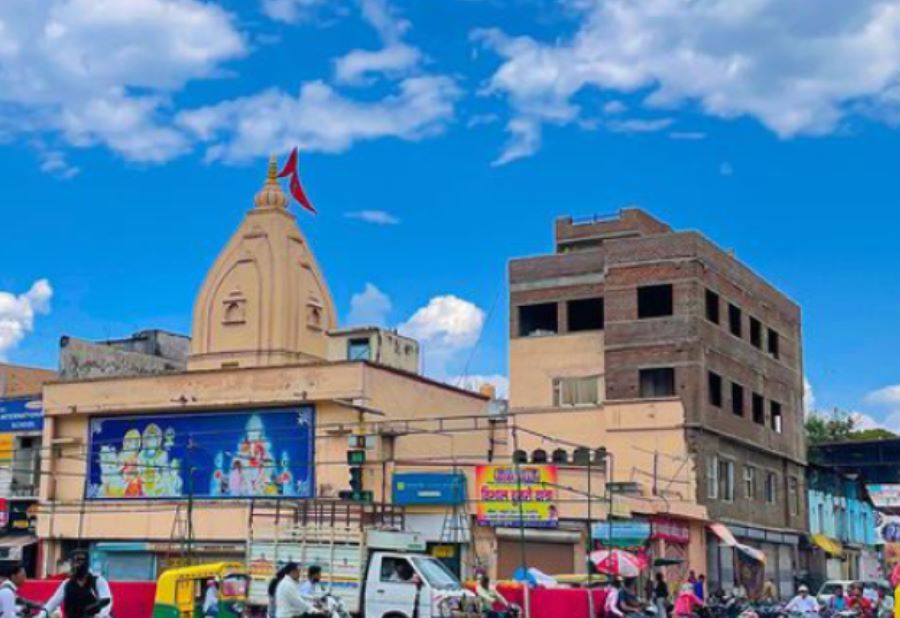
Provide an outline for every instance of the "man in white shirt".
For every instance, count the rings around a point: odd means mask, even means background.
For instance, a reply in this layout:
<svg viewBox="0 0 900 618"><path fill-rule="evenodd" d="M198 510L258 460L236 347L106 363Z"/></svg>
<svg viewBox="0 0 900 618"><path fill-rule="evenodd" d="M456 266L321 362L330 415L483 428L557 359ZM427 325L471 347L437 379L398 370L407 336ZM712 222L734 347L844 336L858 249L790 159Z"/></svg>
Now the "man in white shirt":
<svg viewBox="0 0 900 618"><path fill-rule="evenodd" d="M46 616L50 616L58 609L62 608L66 618L84 618L96 616L98 618L110 618L113 607L111 590L105 578L100 575L92 573L89 568L89 557L87 551L77 548L70 556L71 573L69 578L62 583L54 594L46 603L43 610ZM95 609L101 602L106 602L105 606L95 613Z"/></svg>
<svg viewBox="0 0 900 618"><path fill-rule="evenodd" d="M16 606L17 594L18 587L24 583L26 578L24 568L20 565L14 564L12 565L4 565L0 571L0 618L17 618L18 614Z"/></svg>
<svg viewBox="0 0 900 618"><path fill-rule="evenodd" d="M300 576L300 567L295 563L289 563L284 569L288 572L278 585L275 592L276 618L300 618L313 611L312 605L301 595L299 582Z"/></svg>
<svg viewBox="0 0 900 618"><path fill-rule="evenodd" d="M624 615L619 607L619 597L621 585L621 580L616 576L612 581L610 586L607 591L607 595L605 599L604 607L606 616L614 616L618 618L624 618Z"/></svg>
<svg viewBox="0 0 900 618"><path fill-rule="evenodd" d="M798 595L793 598L786 606L784 611L789 614L794 613L809 616L818 615L819 609L818 603L815 598L809 595L809 590L807 586L801 585L798 590Z"/></svg>

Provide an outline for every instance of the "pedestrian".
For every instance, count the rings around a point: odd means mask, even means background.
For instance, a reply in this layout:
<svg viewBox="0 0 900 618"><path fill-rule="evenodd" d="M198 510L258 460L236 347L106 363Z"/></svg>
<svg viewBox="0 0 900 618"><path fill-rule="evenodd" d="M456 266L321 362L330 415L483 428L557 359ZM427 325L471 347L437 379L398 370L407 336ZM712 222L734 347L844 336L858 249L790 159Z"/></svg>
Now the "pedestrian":
<svg viewBox="0 0 900 618"><path fill-rule="evenodd" d="M694 593L702 603L705 599L705 576L701 573L696 579L693 585Z"/></svg>
<svg viewBox="0 0 900 618"><path fill-rule="evenodd" d="M657 572L655 576L655 584L653 588L652 602L657 609L657 614L658 618L667 618L669 594L669 589L662 572Z"/></svg>
<svg viewBox="0 0 900 618"><path fill-rule="evenodd" d="M605 615L608 617L624 618L624 614L619 607L619 600L620 590L622 583L620 577L613 577L610 583L604 603Z"/></svg>
<svg viewBox="0 0 900 618"><path fill-rule="evenodd" d="M218 587L216 582L214 579L210 579L207 584L203 605L203 614L204 618L215 618L218 614Z"/></svg>
<svg viewBox="0 0 900 618"><path fill-rule="evenodd" d="M490 618L499 618L502 614L493 610L495 604L501 605L505 610L509 610L510 604L496 588L491 586L490 579L486 573L482 573L475 590L479 603L482 614Z"/></svg>
<svg viewBox="0 0 900 618"><path fill-rule="evenodd" d="M89 568L89 556L85 550L77 549L70 554L70 562L71 570L69 578L64 581L44 606L43 610L48 616L61 607L66 618L86 618L94 616L101 618L108 618L112 615L113 599L107 580L100 575L92 573Z"/></svg>
<svg viewBox="0 0 900 618"><path fill-rule="evenodd" d="M306 615L314 612L313 606L303 598L300 592L300 577L301 573L299 565L290 561L285 567L286 576L281 579L276 588L275 595L275 618L301 618Z"/></svg>
<svg viewBox="0 0 900 618"><path fill-rule="evenodd" d="M15 563L8 565L3 565L0 569L0 618L17 618L19 614L17 609L18 589L25 581L26 577L24 569L20 564Z"/></svg>
<svg viewBox="0 0 900 618"><path fill-rule="evenodd" d="M775 603L778 598L778 592L774 582L771 578L766 580L763 586L761 597L761 600L766 603Z"/></svg>
<svg viewBox="0 0 900 618"><path fill-rule="evenodd" d="M675 602L673 613L676 618L692 617L697 614L697 610L703 606L702 602L696 595L694 591L694 586L689 582L682 585Z"/></svg>
<svg viewBox="0 0 900 618"><path fill-rule="evenodd" d="M270 581L268 587L268 597L267 614L266 618L275 618L275 608L276 604L275 599L276 590L278 585L287 573L284 566L277 571L275 575Z"/></svg>
<svg viewBox="0 0 900 618"><path fill-rule="evenodd" d="M784 607L784 612L790 614L799 614L807 618L811 618L818 616L819 606L815 598L809 595L809 590L807 586L801 585L798 590L798 594Z"/></svg>
<svg viewBox="0 0 900 618"><path fill-rule="evenodd" d="M884 588L879 587L878 590L879 597L878 610L878 616L881 618L893 618L895 608L893 595L886 592Z"/></svg>

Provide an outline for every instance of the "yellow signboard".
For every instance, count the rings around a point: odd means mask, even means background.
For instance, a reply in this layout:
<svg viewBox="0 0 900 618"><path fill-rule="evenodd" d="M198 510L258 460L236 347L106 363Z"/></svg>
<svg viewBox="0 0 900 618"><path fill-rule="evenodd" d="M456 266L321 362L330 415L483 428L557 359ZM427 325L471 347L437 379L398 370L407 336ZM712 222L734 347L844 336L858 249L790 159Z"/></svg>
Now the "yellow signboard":
<svg viewBox="0 0 900 618"><path fill-rule="evenodd" d="M0 463L7 463L12 462L14 453L14 446L15 434L9 433L0 433Z"/></svg>
<svg viewBox="0 0 900 618"><path fill-rule="evenodd" d="M517 526L553 528L558 525L558 514L556 500L557 467L549 465L480 465L476 467L477 520L480 525L519 527Z"/></svg>

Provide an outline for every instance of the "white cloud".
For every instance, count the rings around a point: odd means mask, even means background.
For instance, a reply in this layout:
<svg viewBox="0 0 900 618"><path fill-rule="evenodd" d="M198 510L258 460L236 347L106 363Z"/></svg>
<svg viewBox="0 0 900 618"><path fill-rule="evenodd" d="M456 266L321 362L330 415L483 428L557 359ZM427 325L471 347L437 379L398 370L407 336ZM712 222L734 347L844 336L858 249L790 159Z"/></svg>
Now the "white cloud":
<svg viewBox="0 0 900 618"><path fill-rule="evenodd" d="M803 377L803 408L805 415L808 415L816 410L816 401L813 386L806 376Z"/></svg>
<svg viewBox="0 0 900 618"><path fill-rule="evenodd" d="M392 308L392 304L389 297L371 283L366 283L363 291L355 294L351 297L350 310L347 319L348 325L355 326L385 326L387 318Z"/></svg>
<svg viewBox="0 0 900 618"><path fill-rule="evenodd" d="M327 3L326 0L262 0L262 9L265 14L272 19L289 23L295 23L311 17L316 9Z"/></svg>
<svg viewBox="0 0 900 618"><path fill-rule="evenodd" d="M444 378L448 375L448 365L463 352L472 348L479 339L484 325L485 315L484 311L472 303L452 295L444 295L431 298L427 305L419 309L405 322L399 325L398 329L402 334L418 339L424 356L426 372L435 377Z"/></svg>
<svg viewBox="0 0 900 618"><path fill-rule="evenodd" d="M8 121L13 117L20 133L59 133L71 146L88 146L101 143L128 158L141 161L159 161L184 151L185 143L172 129L163 128L160 115L168 106L168 95L192 80L217 76L222 62L245 54L245 41L233 24L232 16L214 4L190 0L36 0L0 3L0 101Z"/></svg>
<svg viewBox="0 0 900 618"><path fill-rule="evenodd" d="M5 359L8 352L19 344L24 337L33 330L35 314L47 314L50 310L50 302L53 292L49 282L45 279L40 279L34 283L28 291L22 294L16 295L10 292L0 291L0 360Z"/></svg>
<svg viewBox="0 0 900 618"><path fill-rule="evenodd" d="M410 28L409 22L398 17L387 0L361 0L362 16L377 32L384 46L378 50L355 49L335 61L335 78L337 82L352 84L364 83L368 76L384 74L388 77L404 77L413 73L422 60L422 54L418 49L402 42L402 37Z"/></svg>
<svg viewBox="0 0 900 618"><path fill-rule="evenodd" d="M501 166L521 158L529 157L538 150L541 140L541 127L539 122L525 117L517 117L510 120L507 127L509 138L500 155L491 165Z"/></svg>
<svg viewBox="0 0 900 618"><path fill-rule="evenodd" d="M516 116L538 123L566 124L575 120L581 112L575 96L587 88L616 93L647 93L642 102L644 108L673 108L688 102L710 116L726 119L749 115L781 137L832 132L852 108L864 103L870 108L897 108L893 95L900 76L900 0L824 0L818 3L753 0L749 2L718 0L636 2L632 0L593 0L570 3L570 8L581 11L579 29L569 38L545 43L528 36L512 37L496 29L476 31L473 36L504 59L484 90L507 98Z"/></svg>
<svg viewBox="0 0 900 618"><path fill-rule="evenodd" d="M878 389L867 394L864 399L867 403L878 405L893 406L900 408L900 384L891 385Z"/></svg>
<svg viewBox="0 0 900 618"><path fill-rule="evenodd" d="M389 76L402 76L418 65L421 59L421 54L418 49L405 44L397 43L375 51L358 49L352 51L335 61L335 78L338 82L351 84L363 82L367 75L375 73L385 74Z"/></svg>
<svg viewBox="0 0 900 618"><path fill-rule="evenodd" d="M670 126L673 121L671 118L662 118L660 119L627 119L608 122L606 126L613 132L622 133L648 133L660 131Z"/></svg>
<svg viewBox="0 0 900 618"><path fill-rule="evenodd" d="M207 159L237 162L264 155L272 151L286 151L298 144L301 150L336 153L345 151L356 142L386 137L414 141L439 133L454 116L454 104L461 92L450 78L441 75L404 78L395 93L373 101L356 100L342 95L320 80L303 84L297 97L276 89L180 113L177 123L198 138L211 144L207 151Z"/></svg>
<svg viewBox="0 0 900 618"><path fill-rule="evenodd" d="M80 169L76 166L70 164L65 152L60 150L50 149L42 145L38 145L38 152L41 160L40 167L41 171L63 180L68 180L73 178L80 173Z"/></svg>
<svg viewBox="0 0 900 618"><path fill-rule="evenodd" d="M393 215L383 210L362 210L360 211L354 211L345 213L345 217L359 220L378 225L397 225L401 221Z"/></svg>

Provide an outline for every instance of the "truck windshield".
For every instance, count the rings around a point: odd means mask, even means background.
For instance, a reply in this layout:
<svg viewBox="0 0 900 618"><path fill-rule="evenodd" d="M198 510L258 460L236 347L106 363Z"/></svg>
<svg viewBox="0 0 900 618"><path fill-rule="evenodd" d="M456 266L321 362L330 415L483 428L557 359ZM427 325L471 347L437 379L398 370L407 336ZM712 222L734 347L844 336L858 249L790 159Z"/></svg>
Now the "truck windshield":
<svg viewBox="0 0 900 618"><path fill-rule="evenodd" d="M456 590L461 588L461 584L454 574L447 569L444 564L437 560L432 558L426 558L416 557L412 559L416 567L430 586L437 589L452 590Z"/></svg>

